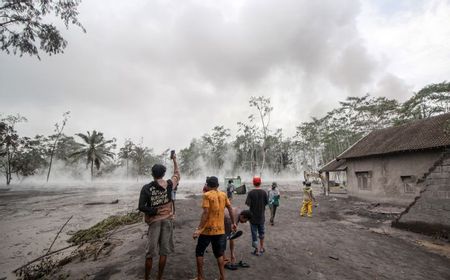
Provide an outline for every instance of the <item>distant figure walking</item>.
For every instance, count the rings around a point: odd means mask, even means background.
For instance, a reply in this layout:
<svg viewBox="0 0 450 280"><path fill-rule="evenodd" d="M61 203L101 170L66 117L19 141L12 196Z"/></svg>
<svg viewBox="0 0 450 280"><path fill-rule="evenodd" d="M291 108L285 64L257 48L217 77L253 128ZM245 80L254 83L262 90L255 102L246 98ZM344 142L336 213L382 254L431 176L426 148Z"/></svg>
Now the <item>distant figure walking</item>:
<svg viewBox="0 0 450 280"><path fill-rule="evenodd" d="M265 252L264 243L264 239L265 229L264 225L265 221L265 208L268 203L268 197L267 192L261 189L261 178L256 176L253 179L253 184L255 188L248 193L245 204L249 207L253 217L250 219L250 223L252 238L252 246L254 249L253 253L255 256L259 256ZM259 247L258 244L258 237L259 239Z"/></svg>
<svg viewBox="0 0 450 280"><path fill-rule="evenodd" d="M301 209L300 214L302 217L306 215L304 214L307 213L308 217L312 217L312 212L313 202L315 203L316 201L312 191L311 184L310 182L306 182L304 185L306 186L303 189L303 203Z"/></svg>
<svg viewBox="0 0 450 280"><path fill-rule="evenodd" d="M227 190L227 195L228 199L232 199L233 197L233 192L235 191L235 187L232 180L230 180L228 181Z"/></svg>
<svg viewBox="0 0 450 280"><path fill-rule="evenodd" d="M193 235L194 239L198 238L196 249L197 275L197 280L204 280L203 267L204 259L203 261L204 252L211 242L213 253L216 258L220 274L220 280L225 280L224 267L224 259L223 257L226 244L225 227L224 219L225 221L224 208L228 209L231 221L231 227L233 231L236 231L236 226L231 204L225 193L218 191L219 182L217 177L212 176L207 179L208 191L204 193L202 205L203 211L199 225Z"/></svg>
<svg viewBox="0 0 450 280"><path fill-rule="evenodd" d="M158 274L157 279L162 279L167 257L170 254L174 252L173 233L174 204L172 195L174 186L177 186L180 180L180 174L175 153L172 157L174 168L174 172L171 178L167 181L163 178L166 171L166 167L160 164L156 164L152 167L151 172L153 177L153 181L143 186L140 193L138 209L144 213L144 218L149 227L148 230L146 251L145 272L145 279L148 280L151 272L153 257L159 256Z"/></svg>
<svg viewBox="0 0 450 280"><path fill-rule="evenodd" d="M270 223L273 227L276 213L276 211L279 205L280 193L277 187L278 187L276 182L274 182L273 181L271 190L268 191L269 207L271 215L270 219Z"/></svg>

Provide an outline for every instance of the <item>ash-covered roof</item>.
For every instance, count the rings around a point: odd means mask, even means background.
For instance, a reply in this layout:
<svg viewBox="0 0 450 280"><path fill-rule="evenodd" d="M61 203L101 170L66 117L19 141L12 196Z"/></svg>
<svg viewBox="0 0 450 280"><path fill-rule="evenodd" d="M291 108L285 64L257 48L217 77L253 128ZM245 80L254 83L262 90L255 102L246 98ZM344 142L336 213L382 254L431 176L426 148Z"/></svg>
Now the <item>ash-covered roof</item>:
<svg viewBox="0 0 450 280"><path fill-rule="evenodd" d="M371 156L399 152L437 148L450 146L450 135L446 130L450 123L450 113L446 113L430 118L413 121L403 125L377 130L371 132L337 157L339 159L344 159Z"/></svg>
<svg viewBox="0 0 450 280"><path fill-rule="evenodd" d="M345 159L338 160L334 159L328 163L319 170L319 172L323 172L338 171L343 171L347 168L346 161Z"/></svg>

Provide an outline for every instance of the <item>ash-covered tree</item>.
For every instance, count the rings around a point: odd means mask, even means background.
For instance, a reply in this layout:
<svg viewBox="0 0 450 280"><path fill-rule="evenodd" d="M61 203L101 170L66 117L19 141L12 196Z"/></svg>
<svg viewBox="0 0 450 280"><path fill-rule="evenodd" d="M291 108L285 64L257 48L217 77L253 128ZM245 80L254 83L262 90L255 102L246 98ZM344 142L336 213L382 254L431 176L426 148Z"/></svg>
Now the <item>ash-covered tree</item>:
<svg viewBox="0 0 450 280"><path fill-rule="evenodd" d="M399 124L410 120L427 118L444 113L450 112L450 82L443 81L445 82L435 84L431 84L426 86L416 93L408 100L401 106Z"/></svg>
<svg viewBox="0 0 450 280"><path fill-rule="evenodd" d="M258 151L260 150L261 144L260 142L261 138L260 132L257 128L253 123L253 116L249 116L249 124L241 122L237 122L238 128L238 132L234 141L233 142L233 147L236 153L236 157L234 167L235 170L245 170L250 171L251 175L255 175L257 166L258 158Z"/></svg>
<svg viewBox="0 0 450 280"><path fill-rule="evenodd" d="M54 154L54 160L58 160L63 162L67 165L71 165L74 163L72 158L70 157L72 154L80 149L82 145L80 143L76 142L73 136L66 136L65 134L61 134L58 139L57 144ZM58 136L56 133L52 135L48 136L48 153L50 153L52 145L55 141Z"/></svg>
<svg viewBox="0 0 450 280"><path fill-rule="evenodd" d="M21 115L17 114L18 115L10 115L0 119L0 171L5 175L6 179L6 184L9 185L12 180L12 174L17 172L15 161L17 160L20 143L20 138L16 130L15 126L19 123L27 121L27 119Z"/></svg>
<svg viewBox="0 0 450 280"><path fill-rule="evenodd" d="M250 107L256 108L258 113L261 124L262 138L262 147L261 145L262 161L260 171L260 176L263 171L265 166L266 156L267 144L266 146L267 137L269 132L269 128L271 113L273 109L270 98L263 97L262 95L258 97L251 97L249 101Z"/></svg>
<svg viewBox="0 0 450 280"><path fill-rule="evenodd" d="M67 123L68 119L70 115L70 111L66 111L68 112L63 113L63 120L59 123L55 123L55 131L54 129L55 135L53 145L51 146L50 153L50 157L46 181L48 182L50 177L54 155L60 138Z"/></svg>
<svg viewBox="0 0 450 280"><path fill-rule="evenodd" d="M294 137L294 144L299 154L301 154L300 163L302 169L310 171L317 170L317 168L320 164L321 149L323 145L320 138L320 132L322 123L320 119L313 118L311 122L304 122L299 125L296 129L296 134Z"/></svg>
<svg viewBox="0 0 450 280"><path fill-rule="evenodd" d="M114 154L112 150L115 148L115 139L109 140L105 140L103 133L93 130L92 133L88 131L87 134L80 133L76 134L79 137L84 141L80 143L81 147L78 151L76 151L69 156L77 160L85 158L86 162L86 169L90 166L91 180L93 180L94 176L94 165L98 171L102 163L105 163L106 160L114 158Z"/></svg>
<svg viewBox="0 0 450 280"><path fill-rule="evenodd" d="M137 181L139 181L140 177L145 176L149 176L151 173L151 167L156 163L161 163L158 157L154 155L153 150L149 148L142 145L142 144L135 145L131 154L131 158L133 165L133 169L132 169Z"/></svg>
<svg viewBox="0 0 450 280"><path fill-rule="evenodd" d="M126 177L128 180L129 174L129 162L131 158L132 160L134 150L136 146L131 140L132 139L126 139L123 147L120 148L118 156L120 156L118 157L124 161L125 161L126 169Z"/></svg>
<svg viewBox="0 0 450 280"><path fill-rule="evenodd" d="M288 166L292 164L293 161L292 156L291 142L290 139L284 139L282 129L277 129L274 133L267 136L266 145L267 143L266 160L268 169L276 173L280 173L288 168Z"/></svg>
<svg viewBox="0 0 450 280"><path fill-rule="evenodd" d="M211 166L217 172L223 165L225 161L225 154L227 150L227 139L230 135L229 129L224 128L224 126L215 126L213 129L211 134L205 134L202 136L202 140L206 149L203 152L203 156L206 160L209 166Z"/></svg>
<svg viewBox="0 0 450 280"><path fill-rule="evenodd" d="M17 154L12 164L14 168L13 169L17 176L17 178L29 176L43 173L48 164L46 160L47 156L47 152L46 141L45 137L41 135L37 135L33 138L25 137L20 138L19 145L17 150Z"/></svg>
<svg viewBox="0 0 450 280"><path fill-rule="evenodd" d="M2 0L0 6L0 49L4 52L22 55L26 54L39 57L39 49L49 55L62 53L67 46L67 42L63 37L55 24L47 21L50 19L59 18L68 29L71 24L81 28L84 33L86 31L78 19L78 7L82 0Z"/></svg>
<svg viewBox="0 0 450 280"><path fill-rule="evenodd" d="M201 170L199 162L202 154L202 145L199 140L194 138L188 147L180 150L179 154L180 168L180 173L185 174L189 177L194 177L200 175Z"/></svg>

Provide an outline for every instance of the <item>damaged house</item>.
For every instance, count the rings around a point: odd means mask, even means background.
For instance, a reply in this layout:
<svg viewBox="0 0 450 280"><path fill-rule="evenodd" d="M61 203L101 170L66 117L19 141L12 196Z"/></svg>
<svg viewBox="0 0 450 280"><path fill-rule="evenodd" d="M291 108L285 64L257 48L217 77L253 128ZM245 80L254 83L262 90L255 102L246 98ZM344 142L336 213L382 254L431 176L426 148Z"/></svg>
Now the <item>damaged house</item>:
<svg viewBox="0 0 450 280"><path fill-rule="evenodd" d="M396 224L413 229L414 225L429 229L434 228L434 232L444 229L448 235L450 231L450 112L430 118L413 121L403 125L373 131L361 139L341 154L333 161L321 169L328 179L330 172L337 172L345 170L347 179L347 190L349 195L376 202L386 202L408 206L396 222Z"/></svg>

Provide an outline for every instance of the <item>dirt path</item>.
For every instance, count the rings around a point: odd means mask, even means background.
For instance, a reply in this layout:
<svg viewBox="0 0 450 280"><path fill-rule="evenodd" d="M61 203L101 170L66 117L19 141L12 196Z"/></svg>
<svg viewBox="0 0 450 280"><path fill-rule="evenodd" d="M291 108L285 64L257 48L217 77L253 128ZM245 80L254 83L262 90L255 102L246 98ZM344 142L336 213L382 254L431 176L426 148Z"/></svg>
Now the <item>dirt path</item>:
<svg viewBox="0 0 450 280"><path fill-rule="evenodd" d="M434 243L425 237L405 232L394 234L383 234L384 228L389 223L380 215L363 215L366 204L342 198L319 197L320 206L316 210L313 218L300 218L298 214L299 194L291 192L288 197L283 195L275 226L266 226L266 240L267 252L264 256L256 257L251 255L250 229L248 224L240 225L245 234L237 241L237 258L245 260L251 267L227 272L227 279L386 279L450 279L450 259L431 252L414 241L420 237ZM142 279L143 269L145 239L140 239L146 230L145 224L122 232L113 238L118 245L109 256L100 257L97 261L72 262L62 269L61 274L69 274L69 279ZM176 254L169 258L165 273L165 279L192 279L196 276L194 251L196 243L191 237L200 217L200 197L187 200L178 200L177 205L177 217L175 225L175 240ZM206 279L218 279L217 268L211 250L205 256ZM244 209L245 196L235 197L233 204ZM447 248L447 243L437 247L441 250Z"/></svg>

